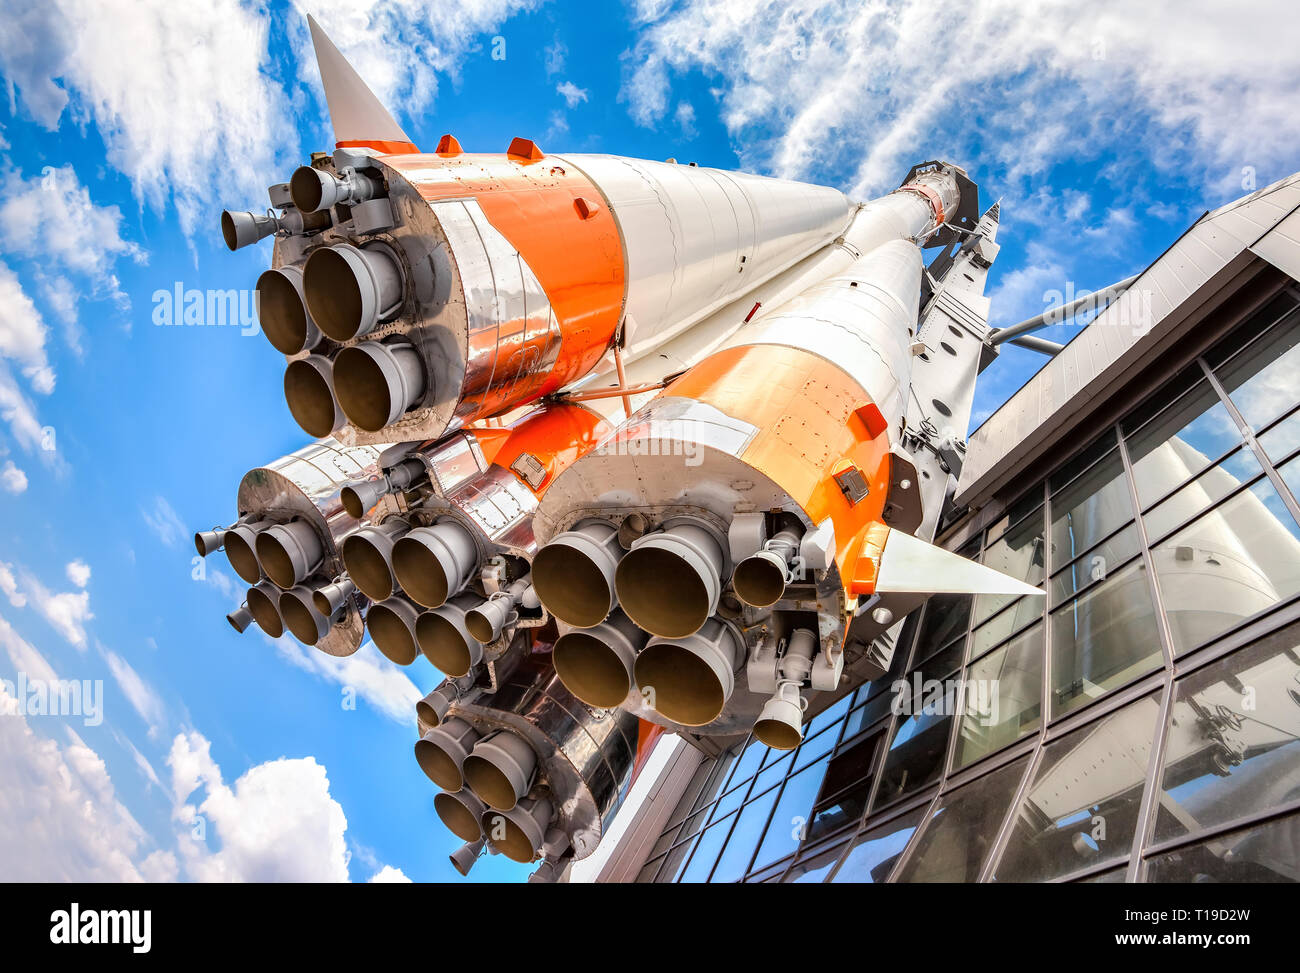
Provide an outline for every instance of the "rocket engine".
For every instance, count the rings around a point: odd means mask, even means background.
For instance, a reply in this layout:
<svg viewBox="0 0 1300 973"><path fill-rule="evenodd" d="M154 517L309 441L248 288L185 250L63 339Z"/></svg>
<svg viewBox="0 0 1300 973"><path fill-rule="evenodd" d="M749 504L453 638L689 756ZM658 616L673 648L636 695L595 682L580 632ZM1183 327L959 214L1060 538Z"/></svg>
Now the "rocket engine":
<svg viewBox="0 0 1300 973"><path fill-rule="evenodd" d="M422 154L309 17L338 145L269 189L271 212L224 212L222 234L232 250L273 236L272 266L257 281L261 328L285 360L284 393L292 417L316 442L243 478L233 526L195 535L201 555L223 549L250 591L229 622L241 632L254 620L272 639L287 633L334 656L357 651L365 633L391 662L405 667L422 655L447 678L417 704L415 759L439 789L435 813L465 843L451 861L464 874L486 848L520 862L542 861L536 880L553 880L594 850L638 767L639 720L700 740L754 732L774 748L796 747L807 712L883 669L898 621L933 592L1038 593L1036 589L929 545L964 434L917 413L918 387L937 404L923 369L932 330L958 313L980 349L984 274L996 253L997 206L980 218L974 185L958 167L937 162L915 168L894 193L858 206L834 189L692 166L599 155L550 155L521 138L503 154L467 154L450 134ZM952 354L945 417L964 418L983 352ZM946 247L926 272L920 247Z"/></svg>

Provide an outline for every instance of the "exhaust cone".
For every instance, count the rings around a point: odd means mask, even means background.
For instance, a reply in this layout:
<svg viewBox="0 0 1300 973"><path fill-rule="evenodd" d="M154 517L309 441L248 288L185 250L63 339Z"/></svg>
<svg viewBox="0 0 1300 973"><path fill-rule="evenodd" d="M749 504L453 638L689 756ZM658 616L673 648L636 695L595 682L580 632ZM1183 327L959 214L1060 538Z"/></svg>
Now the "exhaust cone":
<svg viewBox="0 0 1300 973"><path fill-rule="evenodd" d="M392 563L397 582L405 593L417 603L428 608L441 607L449 597L458 593L468 581L478 561L478 549L470 532L455 521L445 520L432 526L414 529L397 541L393 548Z"/></svg>
<svg viewBox="0 0 1300 973"><path fill-rule="evenodd" d="M754 727L755 737L765 745L777 750L791 750L798 746L802 740L803 706L798 686L790 682L783 682L773 696L765 705Z"/></svg>
<svg viewBox="0 0 1300 973"><path fill-rule="evenodd" d="M418 645L416 637L416 625L420 611L408 601L399 596L371 606L366 617L366 627L375 645L390 661L402 666L410 665L418 655Z"/></svg>
<svg viewBox="0 0 1300 973"><path fill-rule="evenodd" d="M769 607L781 598L786 585L787 567L784 561L774 552L763 550L748 557L737 566L733 575L733 584L737 596L748 605L761 608Z"/></svg>
<svg viewBox="0 0 1300 973"><path fill-rule="evenodd" d="M265 213L223 211L221 218L221 230L225 244L232 252L257 242L277 231L277 221Z"/></svg>
<svg viewBox="0 0 1300 973"><path fill-rule="evenodd" d="M342 349L335 359L333 370L335 390L339 404L347 418L363 430L376 432L397 421L423 397L426 389L424 366L419 353L412 344L402 342L387 344L372 341Z"/></svg>
<svg viewBox="0 0 1300 973"><path fill-rule="evenodd" d="M550 614L572 626L589 628L602 622L619 602L614 591L616 570L623 553L614 527L602 521L588 521L575 529L560 534L538 552L532 564L533 585L539 599Z"/></svg>
<svg viewBox="0 0 1300 973"><path fill-rule="evenodd" d="M338 581L324 586L316 590L312 596L312 602L318 612L327 617L331 617L342 608L355 590L355 585L346 576Z"/></svg>
<svg viewBox="0 0 1300 973"><path fill-rule="evenodd" d="M395 312L402 301L402 280L400 268L392 255L376 245L362 249L348 244L338 244L313 250L304 266L304 289L309 313L323 332L336 341L345 342L366 334L373 330L381 319Z"/></svg>
<svg viewBox="0 0 1300 973"><path fill-rule="evenodd" d="M283 589L289 589L300 583L318 568L323 560L325 548L314 527L303 521L293 521L287 524L275 525L257 535L256 548L258 559L270 580Z"/></svg>
<svg viewBox="0 0 1300 973"><path fill-rule="evenodd" d="M466 784L487 806L500 811L509 811L529 792L537 762L536 753L527 741L510 731L499 730L478 742L462 767Z"/></svg>
<svg viewBox="0 0 1300 973"><path fill-rule="evenodd" d="M515 601L507 596L498 596L489 599L467 613L464 622L468 634L480 643L490 643L500 638L511 617L515 615Z"/></svg>
<svg viewBox="0 0 1300 973"><path fill-rule="evenodd" d="M570 692L585 703L600 708L612 708L622 704L634 685L634 668L636 657L650 637L634 625L623 612L616 610L608 620L590 629L569 632L561 636L554 645L552 659L557 675Z"/></svg>
<svg viewBox="0 0 1300 973"><path fill-rule="evenodd" d="M315 354L288 363L284 377L284 395L293 418L306 433L317 438L325 438L346 424L347 419L338 403L333 389L332 364L328 358Z"/></svg>
<svg viewBox="0 0 1300 973"><path fill-rule="evenodd" d="M483 643L473 637L466 625L466 603L473 604L478 598L467 596L421 614L416 622L416 636L420 650L434 667L449 677L458 678L467 674L483 660Z"/></svg>
<svg viewBox="0 0 1300 973"><path fill-rule="evenodd" d="M259 532L272 526L271 521L260 521L250 524L239 524L227 530L223 536L223 548L232 568L240 578L250 585L255 585L263 578L263 571L256 552L256 539Z"/></svg>
<svg viewBox="0 0 1300 973"><path fill-rule="evenodd" d="M224 545L224 535L226 531L221 528L209 531L199 531L194 536L195 548L200 556L206 557L213 553L222 549Z"/></svg>
<svg viewBox="0 0 1300 973"><path fill-rule="evenodd" d="M316 346L321 338L321 333L307 312L303 288L303 271L297 266L286 266L281 268L269 270L260 275L256 287L258 302L258 313L261 329L273 347L284 355L291 356Z"/></svg>
<svg viewBox="0 0 1300 973"><path fill-rule="evenodd" d="M487 809L481 801L469 791L463 789L456 792L441 792L434 797L434 808L440 820L453 834L467 842L475 842L482 838L482 817Z"/></svg>
<svg viewBox="0 0 1300 973"><path fill-rule="evenodd" d="M349 577L359 590L373 601L379 602L390 598L396 591L396 582L392 569L392 552L394 543L410 530L409 524L402 520L393 518L378 526L364 527L347 536L341 544L342 559Z"/></svg>
<svg viewBox="0 0 1300 973"><path fill-rule="evenodd" d="M743 641L733 628L716 619L709 619L698 633L675 639L656 638L651 640L637 658L634 669L637 685L650 706L669 720L685 726L702 726L711 722L721 714L735 687L735 669L744 653Z"/></svg>
<svg viewBox="0 0 1300 973"><path fill-rule="evenodd" d="M467 843L449 856L450 862L460 875L467 876L475 863L481 855L486 844L485 840L481 838L479 840Z"/></svg>
<svg viewBox="0 0 1300 973"><path fill-rule="evenodd" d="M246 604L254 620L265 633L272 638L280 638L284 632L284 626L278 607L280 592L271 582L263 581L248 589L246 596Z"/></svg>
<svg viewBox="0 0 1300 973"><path fill-rule="evenodd" d="M327 634L331 626L331 619L317 610L314 603L314 592L304 585L298 585L283 593L279 601L280 613L286 627L299 641L307 645L314 646Z"/></svg>
<svg viewBox="0 0 1300 973"><path fill-rule="evenodd" d="M488 810L484 815L482 821L484 833L492 847L508 858L519 863L527 863L534 860L541 846L554 812L550 801L545 799L525 799L510 811Z"/></svg>
<svg viewBox="0 0 1300 973"><path fill-rule="evenodd" d="M444 790L454 792L461 790L464 785L462 766L479 735L469 724L460 719L453 717L427 733L415 745L415 756L421 768L433 782Z"/></svg>
<svg viewBox="0 0 1300 973"><path fill-rule="evenodd" d="M721 576L724 561L722 548L708 530L692 524L678 524L657 533L646 535L637 540L617 568L616 585L619 603L636 624L654 635L666 638L681 638L695 633L717 609L722 589Z"/></svg>
<svg viewBox="0 0 1300 973"><path fill-rule="evenodd" d="M439 726L443 721L455 695L455 690L448 691L449 684L445 683L440 685L416 703L416 710L417 720L432 728Z"/></svg>
<svg viewBox="0 0 1300 973"><path fill-rule="evenodd" d="M246 605L240 607L226 616L227 620L235 631L242 634L253 621L253 616Z"/></svg>

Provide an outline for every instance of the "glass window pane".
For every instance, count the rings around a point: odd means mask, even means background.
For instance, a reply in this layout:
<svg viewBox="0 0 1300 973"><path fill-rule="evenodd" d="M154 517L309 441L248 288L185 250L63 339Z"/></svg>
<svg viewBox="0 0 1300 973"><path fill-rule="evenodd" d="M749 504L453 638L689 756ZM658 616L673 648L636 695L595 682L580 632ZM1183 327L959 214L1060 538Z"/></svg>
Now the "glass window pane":
<svg viewBox="0 0 1300 973"><path fill-rule="evenodd" d="M792 858L787 858L775 864L756 872L750 874L745 880L748 883L757 883L771 881L779 879L786 869L790 866Z"/></svg>
<svg viewBox="0 0 1300 973"><path fill-rule="evenodd" d="M1200 475L1143 516L1148 538L1154 542L1198 513L1216 503L1245 483L1259 476L1263 470L1253 452L1242 448L1220 464Z"/></svg>
<svg viewBox="0 0 1300 973"><path fill-rule="evenodd" d="M1153 548L1152 552L1176 651L1183 652L1200 645L1255 614L1300 591L1300 531L1268 481L1260 481Z"/></svg>
<svg viewBox="0 0 1300 973"><path fill-rule="evenodd" d="M1136 560L1052 613L1052 717L1058 717L1160 666L1163 658L1144 563Z"/></svg>
<svg viewBox="0 0 1300 973"><path fill-rule="evenodd" d="M964 707L957 747L955 766L963 767L1037 730L1041 722L1043 635L1040 625L968 667L963 692Z"/></svg>
<svg viewBox="0 0 1300 973"><path fill-rule="evenodd" d="M1052 498L1051 555L1053 563L1064 564L1095 545L1133 517L1133 510L1118 451L1114 451Z"/></svg>
<svg viewBox="0 0 1300 973"><path fill-rule="evenodd" d="M731 790L747 782L759 768L767 754L768 748L756 740L751 740L736 763L735 768L728 781L727 790Z"/></svg>
<svg viewBox="0 0 1300 973"><path fill-rule="evenodd" d="M937 780L941 774L946 754L948 737L953 721L951 706L944 700L932 700L927 714L925 692L915 693L909 690L902 699L910 715L899 715L882 774L876 807L882 807Z"/></svg>
<svg viewBox="0 0 1300 973"><path fill-rule="evenodd" d="M898 876L898 882L973 882L977 880L1028 764L1027 755L942 797L939 805L919 837L918 843Z"/></svg>
<svg viewBox="0 0 1300 973"><path fill-rule="evenodd" d="M691 839L676 846L665 856L663 866L656 879L657 882L675 882L685 865L697 839L693 836Z"/></svg>
<svg viewBox="0 0 1300 973"><path fill-rule="evenodd" d="M796 850L807 830L809 814L819 791L829 758L791 777L786 783L772 817L753 867L761 867Z"/></svg>
<svg viewBox="0 0 1300 973"><path fill-rule="evenodd" d="M760 794L777 783L789 773L793 763L794 752L786 752L779 760L765 767L756 778L752 793L756 795Z"/></svg>
<svg viewBox="0 0 1300 973"><path fill-rule="evenodd" d="M736 824L710 881L714 883L725 883L738 881L746 872L778 795L778 790L774 788L766 794L757 798L743 808L736 820Z"/></svg>
<svg viewBox="0 0 1300 973"><path fill-rule="evenodd" d="M1048 745L1016 816L1013 831L994 875L998 881L1028 882L1047 881L1091 866L1127 857L1131 850L1159 709L1158 698L1145 697Z"/></svg>
<svg viewBox="0 0 1300 973"><path fill-rule="evenodd" d="M968 595L937 595L930 598L925 605L924 616L917 642L917 660L923 660L946 645L953 639L965 633L973 599Z"/></svg>
<svg viewBox="0 0 1300 973"><path fill-rule="evenodd" d="M1300 314L1293 313L1215 371L1233 402L1253 429L1257 429L1294 406L1298 398L1296 376L1300 369Z"/></svg>
<svg viewBox="0 0 1300 973"><path fill-rule="evenodd" d="M781 881L788 883L804 883L823 882L831 870L839 860L847 846L850 834L821 844L801 854Z"/></svg>
<svg viewBox="0 0 1300 973"><path fill-rule="evenodd" d="M1132 524L1053 575L1049 592L1052 608L1095 582L1104 580L1106 573L1121 566L1140 551L1140 543L1136 526Z"/></svg>
<svg viewBox="0 0 1300 973"><path fill-rule="evenodd" d="M1284 465L1278 471L1290 493L1294 499L1300 500L1300 457Z"/></svg>
<svg viewBox="0 0 1300 973"><path fill-rule="evenodd" d="M1176 400L1159 416L1129 436L1127 442L1140 502L1145 507L1208 466L1233 447L1241 443L1240 433L1230 414L1208 382L1204 379L1190 391Z"/></svg>
<svg viewBox="0 0 1300 973"><path fill-rule="evenodd" d="M847 742L855 735L889 714L891 709L893 694L882 694L850 713L846 720L842 739Z"/></svg>
<svg viewBox="0 0 1300 973"><path fill-rule="evenodd" d="M653 882L658 871L663 862L663 858L655 858L649 861L639 872L634 881L636 883L649 883Z"/></svg>
<svg viewBox="0 0 1300 973"><path fill-rule="evenodd" d="M988 528L988 536L992 538L998 537L1009 527L1025 518L1032 511L1041 506L1043 495L1042 485L1040 483L1036 488L1029 490L1007 507L1002 517Z"/></svg>
<svg viewBox="0 0 1300 973"><path fill-rule="evenodd" d="M1018 602L983 624L972 633L971 646L969 657L973 660L978 658L994 647L1003 642L1013 634L1042 619L1043 613L1043 599L1035 597L1021 597Z"/></svg>
<svg viewBox="0 0 1300 973"><path fill-rule="evenodd" d="M1148 863L1147 881L1152 883L1197 882L1231 883L1300 882L1300 814L1291 816L1154 857Z"/></svg>
<svg viewBox="0 0 1300 973"><path fill-rule="evenodd" d="M695 851L686 867L676 880L682 883L701 883L707 881L734 819L734 815L726 818L711 826L700 835L696 843Z"/></svg>
<svg viewBox="0 0 1300 973"><path fill-rule="evenodd" d="M1173 838L1227 822L1251 813L1262 813L1300 797L1300 625L1293 625L1177 682L1162 779L1164 797L1158 809L1155 834L1157 841Z"/></svg>
<svg viewBox="0 0 1300 973"><path fill-rule="evenodd" d="M859 820L865 813L883 738L882 732L862 740L836 754L830 762L809 827L808 840L817 840Z"/></svg>
<svg viewBox="0 0 1300 973"><path fill-rule="evenodd" d="M1043 516L1039 515L1024 519L986 549L980 562L998 571L1036 586L1040 584L1044 576ZM975 624L991 616L1016 599L1015 595L981 595L976 598L973 615Z"/></svg>
<svg viewBox="0 0 1300 973"><path fill-rule="evenodd" d="M847 711L852 701L852 693L847 693L828 708L813 718L804 731L805 737L811 737L832 724L839 721Z"/></svg>
<svg viewBox="0 0 1300 973"><path fill-rule="evenodd" d="M1297 411L1258 437L1258 441L1268 457L1276 464L1300 449L1300 411Z"/></svg>
<svg viewBox="0 0 1300 973"><path fill-rule="evenodd" d="M855 838L842 866L830 881L837 883L878 883L887 880L896 863L921 821L926 808L922 807L907 813L888 823L866 831Z"/></svg>

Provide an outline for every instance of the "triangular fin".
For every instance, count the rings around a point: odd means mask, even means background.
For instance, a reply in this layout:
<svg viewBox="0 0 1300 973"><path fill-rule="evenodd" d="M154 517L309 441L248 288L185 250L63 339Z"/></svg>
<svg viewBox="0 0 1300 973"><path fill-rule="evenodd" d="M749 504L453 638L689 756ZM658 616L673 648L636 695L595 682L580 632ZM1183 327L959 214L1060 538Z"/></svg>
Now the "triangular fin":
<svg viewBox="0 0 1300 973"><path fill-rule="evenodd" d="M308 24L338 146L369 146L389 154L400 152L416 152L416 147L397 122L321 28L314 18L308 15Z"/></svg>
<svg viewBox="0 0 1300 973"><path fill-rule="evenodd" d="M876 593L1027 595L1044 595L1045 591L899 530L891 530L882 551L874 589Z"/></svg>

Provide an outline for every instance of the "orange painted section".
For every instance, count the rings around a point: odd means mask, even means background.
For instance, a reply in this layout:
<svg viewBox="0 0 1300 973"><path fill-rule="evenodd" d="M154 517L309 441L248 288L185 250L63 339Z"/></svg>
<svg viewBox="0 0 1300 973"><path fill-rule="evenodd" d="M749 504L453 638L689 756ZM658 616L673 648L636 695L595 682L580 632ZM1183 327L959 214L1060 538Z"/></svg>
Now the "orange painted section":
<svg viewBox="0 0 1300 973"><path fill-rule="evenodd" d="M879 577L880 563L891 529L883 523L869 525L863 540L853 570L847 577L846 583L851 594L855 596L872 595Z"/></svg>
<svg viewBox="0 0 1300 973"><path fill-rule="evenodd" d="M774 481L800 505L815 525L828 517L834 522L837 545L836 561L846 583L851 579L870 526L881 520L890 480L889 427L862 388L839 367L812 353L786 346L756 345L726 349L702 361L666 389L664 394L692 398L710 405L731 417L751 424L759 430L739 458ZM856 504L849 502L834 475L855 467L869 485L868 495Z"/></svg>
<svg viewBox="0 0 1300 973"><path fill-rule="evenodd" d="M452 157L424 154L386 158L385 162L409 181L427 201L474 196L490 223L516 247L543 286L562 331L560 352L551 373L536 395L550 394L589 371L607 352L621 316L625 294L624 256L617 226L606 205L582 214L578 201L604 200L598 188L576 170L540 156L536 160L499 155L465 154Z"/></svg>
<svg viewBox="0 0 1300 973"><path fill-rule="evenodd" d="M336 143L336 148L361 148L372 149L378 153L386 155L397 155L419 153L418 148L413 143L399 141L377 140L345 140Z"/></svg>
<svg viewBox="0 0 1300 973"><path fill-rule="evenodd" d="M629 786L633 785L649 758L656 744L666 731L665 727L643 720L639 720L637 747L632 775Z"/></svg>
<svg viewBox="0 0 1300 973"><path fill-rule="evenodd" d="M475 428L470 430L483 444L486 439L493 447L492 463L510 469L521 454L527 453L539 462L547 473L536 488L516 472L518 480L540 497L559 474L596 446L611 430L609 424L595 412L578 405L552 403L532 411L507 429L493 428Z"/></svg>

